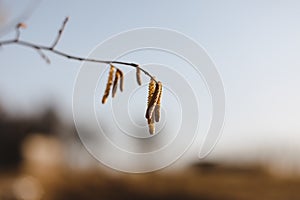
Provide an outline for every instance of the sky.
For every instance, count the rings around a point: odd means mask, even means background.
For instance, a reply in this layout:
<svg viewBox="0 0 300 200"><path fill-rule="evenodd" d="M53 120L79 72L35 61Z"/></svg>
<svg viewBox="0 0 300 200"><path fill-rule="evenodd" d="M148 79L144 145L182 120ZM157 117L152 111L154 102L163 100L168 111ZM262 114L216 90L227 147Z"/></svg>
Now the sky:
<svg viewBox="0 0 300 200"><path fill-rule="evenodd" d="M300 63L299 59L300 49L300 2L296 0L281 1L277 0L251 1L241 1L235 0L223 1L219 0L205 1L156 1L103 1L45 0L36 2L28 0L21 3L17 1L0 1L0 6L6 6L7 20L12 23L2 27L1 40L13 37L12 28L14 23L18 20L25 20L28 28L22 31L22 38L31 41L42 44L51 44L64 18L69 15L70 19L58 48L75 55L88 56L95 46L113 35L131 29L145 27L158 27L176 30L192 38L203 47L214 62L223 81L226 97L226 119L222 136L211 157L226 158L235 155L244 157L245 152L250 157L262 158L270 154L265 149L272 149L276 161L288 154L293 161L296 157L292 152L300 152L300 103L299 85ZM32 50L15 46L8 46L0 49L0 102L13 113L39 111L45 103L55 102L64 118L72 118L72 95L74 83L80 67L80 63L49 54L52 64L48 65ZM27 14L22 14L25 9Z"/></svg>

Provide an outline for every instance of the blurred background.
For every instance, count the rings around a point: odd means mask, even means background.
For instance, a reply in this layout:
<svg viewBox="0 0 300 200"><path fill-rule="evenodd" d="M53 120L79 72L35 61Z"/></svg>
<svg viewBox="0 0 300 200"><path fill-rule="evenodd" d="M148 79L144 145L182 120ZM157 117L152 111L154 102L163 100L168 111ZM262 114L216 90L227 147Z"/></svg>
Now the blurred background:
<svg viewBox="0 0 300 200"><path fill-rule="evenodd" d="M223 80L226 96L226 121L221 139L208 157L202 160L196 158L199 143L194 144L191 148L175 165L156 172L144 174L128 174L115 171L103 166L88 153L81 143L75 129L72 113L72 95L75 79L80 67L80 63L49 54L51 65L47 65L33 50L12 45L0 47L0 199L120 199L202 199L206 200L221 199L300 199L300 161L299 157L300 149L300 95L298 90L300 83L299 75L300 31L300 1L181 1L86 1L30 0L22 1L0 0L0 40L14 38L14 26L19 22L25 22L29 28L22 31L22 39L41 44L51 44L64 18L70 15L70 21L58 46L60 50L85 57L98 44L114 34L134 28L143 27L158 27L174 29L187 35L203 46L214 61Z"/></svg>

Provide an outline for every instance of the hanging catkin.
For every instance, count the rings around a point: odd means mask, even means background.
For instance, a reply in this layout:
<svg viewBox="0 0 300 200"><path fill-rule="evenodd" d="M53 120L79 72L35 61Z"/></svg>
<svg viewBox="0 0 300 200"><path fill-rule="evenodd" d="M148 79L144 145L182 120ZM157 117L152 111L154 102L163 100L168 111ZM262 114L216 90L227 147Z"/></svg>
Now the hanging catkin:
<svg viewBox="0 0 300 200"><path fill-rule="evenodd" d="M123 72L121 70L117 69L117 73L119 74L120 80L120 91L123 92L124 84L124 79Z"/></svg>
<svg viewBox="0 0 300 200"><path fill-rule="evenodd" d="M148 91L147 106L147 110L148 110L149 105L151 101L153 95L155 91L155 88L156 84L155 80L151 78L151 79L148 85ZM147 113L146 111L146 113L145 117L148 119L150 118L146 116L148 116Z"/></svg>
<svg viewBox="0 0 300 200"><path fill-rule="evenodd" d="M141 70L139 66L137 66L136 69L136 78L138 85L142 85L141 76Z"/></svg>
<svg viewBox="0 0 300 200"><path fill-rule="evenodd" d="M117 91L118 82L120 75L117 70L115 73L114 81L113 82L112 97L114 98Z"/></svg>
<svg viewBox="0 0 300 200"><path fill-rule="evenodd" d="M158 83L156 83L155 89L150 101L148 104L147 110L146 113L146 118L148 119L152 118L152 115L155 107L158 101L160 92L161 92L162 85L159 81Z"/></svg>
<svg viewBox="0 0 300 200"><path fill-rule="evenodd" d="M151 79L148 86L148 92L147 105L146 116L148 124L149 132L152 136L153 133L154 135L155 129L154 119L153 118L149 118L149 116L147 116L147 111L153 95L155 91L155 86L156 84L154 79L152 77Z"/></svg>
<svg viewBox="0 0 300 200"><path fill-rule="evenodd" d="M157 102L155 108L154 113L155 117L155 121L158 122L159 122L160 118L160 109L161 105L160 107L161 102L162 90L162 83L160 82L157 83L160 85L160 90Z"/></svg>
<svg viewBox="0 0 300 200"><path fill-rule="evenodd" d="M113 76L115 67L112 65L110 65L110 68L107 82L104 94L102 100L102 104L104 104L106 102L109 95L110 91L113 81Z"/></svg>

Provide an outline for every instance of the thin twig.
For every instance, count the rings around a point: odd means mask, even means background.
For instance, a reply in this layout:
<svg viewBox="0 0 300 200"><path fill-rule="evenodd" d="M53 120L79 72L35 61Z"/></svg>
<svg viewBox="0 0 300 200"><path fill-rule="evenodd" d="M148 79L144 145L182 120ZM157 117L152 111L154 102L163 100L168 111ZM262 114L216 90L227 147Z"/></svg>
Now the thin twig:
<svg viewBox="0 0 300 200"><path fill-rule="evenodd" d="M16 40L19 40L20 36L20 29L17 25L16 30Z"/></svg>
<svg viewBox="0 0 300 200"><path fill-rule="evenodd" d="M65 20L64 20L62 25L54 42L52 46L51 47L53 50L59 41L61 37L67 23L69 19L69 17L66 17Z"/></svg>
<svg viewBox="0 0 300 200"><path fill-rule="evenodd" d="M47 54L45 54L39 49L37 49L37 51L42 58L43 59L44 59L47 64L50 64L51 63L50 59L45 55Z"/></svg>
<svg viewBox="0 0 300 200"><path fill-rule="evenodd" d="M33 43L18 39L20 38L20 32L19 27L23 28L20 25L21 23L16 26L16 35L15 39L0 41L0 46L11 45L13 44L23 46L30 48L36 49L42 57L44 59L48 62L47 59L50 62L49 58L42 52L44 51L48 51L54 54L73 60L91 62L96 63L113 64L117 64L129 66L135 68L139 68L144 74L152 79L157 83L158 81L147 71L139 66L138 64L134 63L110 60L102 60L90 58L86 58L78 56L76 56L54 49L58 43L64 30L69 18L67 16L64 21L62 26L58 33L58 34L54 42L51 46L46 46Z"/></svg>
<svg viewBox="0 0 300 200"><path fill-rule="evenodd" d="M27 25L23 23L18 23L15 28L16 34L16 39L14 40L19 40L21 32L20 31L21 28L23 28L23 29L27 27Z"/></svg>

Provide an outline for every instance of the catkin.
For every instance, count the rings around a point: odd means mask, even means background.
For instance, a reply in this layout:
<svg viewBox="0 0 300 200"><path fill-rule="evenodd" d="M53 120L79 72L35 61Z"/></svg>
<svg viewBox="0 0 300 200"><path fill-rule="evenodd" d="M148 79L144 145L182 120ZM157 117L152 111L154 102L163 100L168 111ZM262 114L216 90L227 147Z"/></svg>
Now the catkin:
<svg viewBox="0 0 300 200"><path fill-rule="evenodd" d="M156 82L155 90L152 96L151 100L148 105L148 107L146 113L146 118L148 119L152 118L152 115L154 111L154 109L156 105L159 98L159 95L161 91L162 85L159 81L157 84Z"/></svg>
<svg viewBox="0 0 300 200"><path fill-rule="evenodd" d="M123 72L121 70L117 69L117 73L119 74L120 78L120 91L123 92L124 84L124 79Z"/></svg>
<svg viewBox="0 0 300 200"><path fill-rule="evenodd" d="M154 116L151 118L150 119L148 115L147 117L148 108L155 90L156 83L154 79L151 79L148 86L148 92L147 107L146 116L148 124L149 132L151 135L154 134L155 130L154 118L153 118Z"/></svg>
<svg viewBox="0 0 300 200"><path fill-rule="evenodd" d="M160 118L160 106L161 102L162 90L162 83L160 82L157 83L160 85L160 89L158 99L155 107L154 114L156 123L157 122L159 122Z"/></svg>
<svg viewBox="0 0 300 200"><path fill-rule="evenodd" d="M148 93L147 106L149 106L149 104L155 91L155 89L156 83L154 79L151 79L148 86Z"/></svg>
<svg viewBox="0 0 300 200"><path fill-rule="evenodd" d="M142 85L141 76L141 70L139 66L137 66L136 69L136 78L138 85Z"/></svg>
<svg viewBox="0 0 300 200"><path fill-rule="evenodd" d="M105 91L102 99L102 104L104 104L106 102L110 92L111 86L113 82L113 76L115 67L112 65L110 65L110 69L108 78Z"/></svg>
<svg viewBox="0 0 300 200"><path fill-rule="evenodd" d="M155 80L151 78L151 79L148 86L148 95L147 104L147 108L145 117L148 119L150 119L148 112L149 105L153 96L154 92L155 92L156 84Z"/></svg>
<svg viewBox="0 0 300 200"><path fill-rule="evenodd" d="M115 73L114 81L113 82L112 97L114 98L117 91L118 81L120 77L120 75L117 70Z"/></svg>

